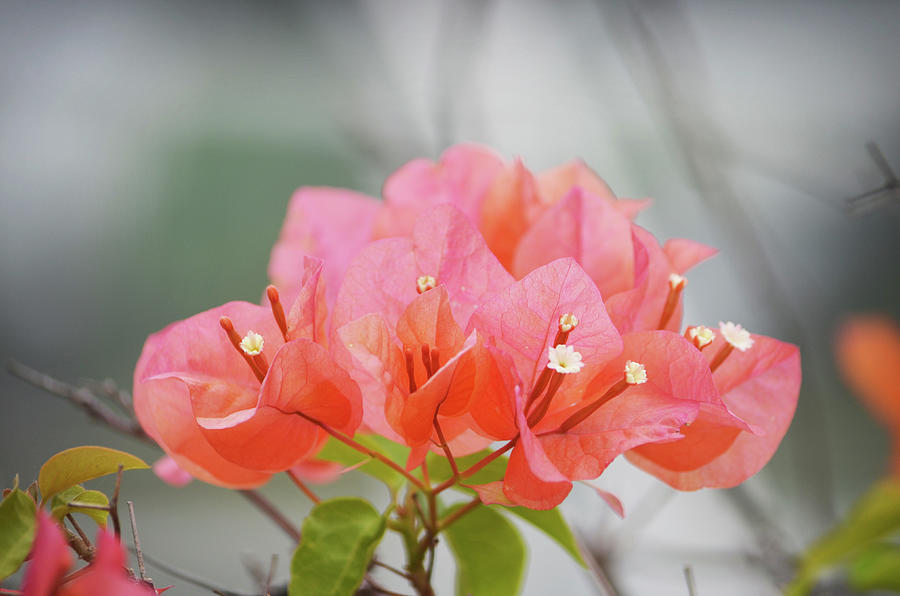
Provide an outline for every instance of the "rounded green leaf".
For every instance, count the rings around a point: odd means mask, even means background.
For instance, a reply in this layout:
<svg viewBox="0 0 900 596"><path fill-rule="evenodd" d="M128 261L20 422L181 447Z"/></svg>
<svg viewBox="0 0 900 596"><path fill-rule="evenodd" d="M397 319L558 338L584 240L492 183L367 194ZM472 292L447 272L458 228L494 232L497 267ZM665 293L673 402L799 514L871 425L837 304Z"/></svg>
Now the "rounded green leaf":
<svg viewBox="0 0 900 596"><path fill-rule="evenodd" d="M304 521L301 541L293 556L289 589L289 596L352 596L362 582L375 550L385 531L385 518L366 501L356 498L336 498L318 504Z"/></svg>
<svg viewBox="0 0 900 596"><path fill-rule="evenodd" d="M510 507L496 506L523 519L542 531L559 544L581 567L587 567L571 529L560 511L556 508L548 510L535 510L522 507Z"/></svg>
<svg viewBox="0 0 900 596"><path fill-rule="evenodd" d="M98 446L84 446L69 449L58 453L46 461L39 473L38 482L42 497L45 502L54 495L73 486L89 480L117 472L120 464L125 470L150 468L141 459L122 451Z"/></svg>
<svg viewBox="0 0 900 596"><path fill-rule="evenodd" d="M4 579L17 571L30 551L36 529L36 506L33 500L23 491L16 489L8 494L0 504L0 580Z"/></svg>
<svg viewBox="0 0 900 596"><path fill-rule="evenodd" d="M526 551L524 543L518 531L504 516L492 508L480 506L465 515L447 528L444 532L457 563L457 579L456 592L458 596L472 595L515 596L521 590L526 562ZM457 505L447 510L448 515L463 505Z"/></svg>
<svg viewBox="0 0 900 596"><path fill-rule="evenodd" d="M60 492L51 499L51 515L58 521L71 513L81 513L90 517L101 527L106 528L108 512L102 510L90 508L79 508L77 504L82 503L92 505L109 506L109 501L106 495L96 490L85 490L80 484Z"/></svg>

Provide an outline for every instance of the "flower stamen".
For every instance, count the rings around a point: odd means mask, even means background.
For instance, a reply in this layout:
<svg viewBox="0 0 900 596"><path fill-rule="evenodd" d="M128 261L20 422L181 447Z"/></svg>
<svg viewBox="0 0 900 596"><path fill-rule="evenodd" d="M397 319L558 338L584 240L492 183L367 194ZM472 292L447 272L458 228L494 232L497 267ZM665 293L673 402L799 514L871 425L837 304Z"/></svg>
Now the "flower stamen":
<svg viewBox="0 0 900 596"><path fill-rule="evenodd" d="M657 327L659 329L665 329L675 312L677 308L681 294L687 283L686 277L673 273L669 276L669 281L668 285L669 289L666 301Z"/></svg>
<svg viewBox="0 0 900 596"><path fill-rule="evenodd" d="M720 322L719 326L720 334L726 342L712 360L710 364L710 368L711 372L715 372L732 352L736 349L742 352L752 347L754 341L751 336L751 334L740 325L729 321L728 323Z"/></svg>
<svg viewBox="0 0 900 596"><path fill-rule="evenodd" d="M584 365L581 354L575 350L573 346L563 344L559 344L554 347L548 348L548 360L547 367L554 370L559 373L568 374L579 372Z"/></svg>
<svg viewBox="0 0 900 596"><path fill-rule="evenodd" d="M231 344L244 359L260 382L264 381L266 372L268 367L264 357L261 352L262 348L262 338L260 335L259 348L259 352L255 355L251 355L242 345L246 337L242 338L236 331L230 318L226 316L222 316L219 321L220 325L225 332L228 339Z"/></svg>
<svg viewBox="0 0 900 596"><path fill-rule="evenodd" d="M408 386L410 394L414 393L417 389L415 378L415 365L413 352L411 348L405 348L404 351L405 360L409 384Z"/></svg>
<svg viewBox="0 0 900 596"><path fill-rule="evenodd" d="M559 317L558 324L558 331L554 339L554 345L566 344L570 333L576 328L579 322L577 317L571 313L564 313Z"/></svg>
<svg viewBox="0 0 900 596"><path fill-rule="evenodd" d="M696 326L692 327L689 327L686 332L686 338L690 340L701 351L715 340L716 335L711 329L705 326Z"/></svg>
<svg viewBox="0 0 900 596"><path fill-rule="evenodd" d="M435 288L437 284L436 280L433 276L429 275L423 275L418 277L416 281L416 288L418 294L422 294L427 291Z"/></svg>
<svg viewBox="0 0 900 596"><path fill-rule="evenodd" d="M623 378L613 386L597 400L575 412L560 425L557 431L561 433L566 432L584 421L602 406L614 398L620 395L630 386L647 382L648 377L644 365L640 363L628 360L623 371Z"/></svg>
<svg viewBox="0 0 900 596"><path fill-rule="evenodd" d="M266 290L273 316L280 330L285 341L288 341L288 329L284 310L280 300L280 296L277 288L273 285L269 285Z"/></svg>

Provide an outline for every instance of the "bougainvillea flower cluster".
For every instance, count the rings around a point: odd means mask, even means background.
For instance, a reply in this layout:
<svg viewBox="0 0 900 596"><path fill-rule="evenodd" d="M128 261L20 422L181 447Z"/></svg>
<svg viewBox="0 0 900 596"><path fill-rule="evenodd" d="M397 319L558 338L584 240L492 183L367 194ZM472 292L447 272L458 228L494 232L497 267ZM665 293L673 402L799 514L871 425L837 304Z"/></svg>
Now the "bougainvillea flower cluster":
<svg viewBox="0 0 900 596"><path fill-rule="evenodd" d="M274 473L311 463L330 434L347 442L357 433L374 433L411 448L404 469L417 470L430 450L449 459L486 449L507 467L501 481L469 485L465 470L453 479L474 488L483 501L546 509L559 505L577 481L595 479L620 455L679 490L735 486L754 474L773 456L792 419L800 387L800 359L797 347L749 332L731 322L682 328L683 296L691 268L715 254L715 249L681 238L662 243L633 220L650 201L617 198L604 181L579 160L537 175L481 146L461 145L449 149L438 162L414 160L386 179L381 200L334 188L301 188L294 196L268 269L271 282L262 305L234 301L172 325L149 338L135 372L134 404L141 424L184 472L227 487L255 487Z"/></svg>

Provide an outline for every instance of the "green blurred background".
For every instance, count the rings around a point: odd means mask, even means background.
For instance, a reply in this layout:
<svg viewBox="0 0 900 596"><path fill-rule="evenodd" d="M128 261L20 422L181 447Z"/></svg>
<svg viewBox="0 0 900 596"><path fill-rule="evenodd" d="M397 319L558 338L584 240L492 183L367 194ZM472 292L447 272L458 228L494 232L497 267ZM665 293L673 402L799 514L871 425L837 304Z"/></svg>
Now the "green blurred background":
<svg viewBox="0 0 900 596"><path fill-rule="evenodd" d="M822 531L885 469L887 438L840 381L833 367L832 334L846 313L879 310L900 319L900 195L888 190L853 210L846 199L883 186L885 178L864 148L872 140L900 170L900 2L819 3L657 2L447 2L214 2L5 2L0 5L0 330L0 359L16 359L66 380L113 378L126 388L145 337L169 323L232 299L257 300L266 282L265 266L292 191L300 185L336 185L378 195L383 178L411 157L436 156L454 141L482 141L538 170L581 156L624 197L654 197L656 205L638 219L659 237L686 236L720 247L722 254L690 275L688 322L740 321L752 330L802 345L805 385L795 423L775 461L742 492L782 530L787 549L797 550ZM693 564L702 593L774 594L772 582L755 557L754 523L727 493L674 494L625 465L616 464L600 483L621 495L631 518L618 522L588 493L578 493L566 506L592 544L617 549L609 564L624 594L684 594L681 565ZM289 545L273 526L235 494L195 483L177 491L145 472L126 475L124 494L136 502L145 550L222 586L253 590L239 553L266 561L273 552L281 553L280 578L286 574ZM0 377L0 484L8 485L16 473L29 482L47 457L66 447L91 443L121 447L153 460L157 452L98 426L67 404L6 375ZM534 549L525 594L543 594L565 582L568 594L594 594L590 580L542 537L529 534ZM288 484L278 479L263 490L299 520L307 506ZM346 478L323 494L377 490L364 481ZM208 594L155 570L153 578L179 586L172 594ZM447 594L453 571L445 552L438 578Z"/></svg>

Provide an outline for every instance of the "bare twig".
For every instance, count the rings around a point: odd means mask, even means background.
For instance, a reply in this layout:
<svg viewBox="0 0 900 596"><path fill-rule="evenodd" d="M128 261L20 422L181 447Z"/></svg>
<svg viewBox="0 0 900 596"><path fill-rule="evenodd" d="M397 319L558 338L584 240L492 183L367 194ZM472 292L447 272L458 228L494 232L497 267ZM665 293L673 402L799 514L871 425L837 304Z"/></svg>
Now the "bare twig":
<svg viewBox="0 0 900 596"><path fill-rule="evenodd" d="M207 580L197 577L190 573L175 567L156 558L148 553L144 553L144 557L147 564L168 575L222 596L257 596L257 594L246 594L230 591L214 584ZM271 596L287 596L287 588L279 586L276 590L270 591ZM135 548L131 548L131 552L135 552Z"/></svg>
<svg viewBox="0 0 900 596"><path fill-rule="evenodd" d="M124 467L121 463L118 467L115 486L112 498L109 503L109 512L113 522L114 531L117 537L121 536L121 526L118 511L118 501L120 493L122 476L123 474Z"/></svg>
<svg viewBox="0 0 900 596"><path fill-rule="evenodd" d="M262 596L271 596L269 593L269 588L274 575L275 571L278 561L278 555L273 553L271 560L268 573L263 587Z"/></svg>
<svg viewBox="0 0 900 596"><path fill-rule="evenodd" d="M59 380L49 375L40 372L14 360L9 360L7 364L7 370L14 376L36 387L68 400L83 409L93 418L122 433L145 440L151 441L136 420L118 414L101 401L93 392L84 387L79 387Z"/></svg>
<svg viewBox="0 0 900 596"><path fill-rule="evenodd" d="M846 210L849 214L860 214L883 203L892 198L900 199L900 181L883 154L880 148L875 142L870 141L866 143L866 148L885 180L884 184L877 188L845 200Z"/></svg>
<svg viewBox="0 0 900 596"><path fill-rule="evenodd" d="M71 514L67 514L66 518L71 524L76 531L83 542L90 546L90 541L86 534Z"/></svg>
<svg viewBox="0 0 900 596"><path fill-rule="evenodd" d="M587 564L592 578L603 596L619 596L619 593L606 570L604 562L599 556L586 546L584 539L580 532L576 530L574 534L579 551L582 557Z"/></svg>
<svg viewBox="0 0 900 596"><path fill-rule="evenodd" d="M295 542L299 542L301 537L300 531L267 499L258 492L250 489L245 489L237 491L264 513L274 522Z"/></svg>
<svg viewBox="0 0 900 596"><path fill-rule="evenodd" d="M686 565L683 570L688 591L689 596L697 596L696 586L693 571L691 565Z"/></svg>
<svg viewBox="0 0 900 596"><path fill-rule="evenodd" d="M133 536L135 553L137 558L140 577L143 582L148 584L152 584L151 580L146 575L144 563L143 553L141 549L134 510L134 506L132 501L127 501L127 503Z"/></svg>
<svg viewBox="0 0 900 596"><path fill-rule="evenodd" d="M294 471L290 469L286 471L288 475L294 483L313 503L317 505L321 503L321 499L310 489Z"/></svg>

